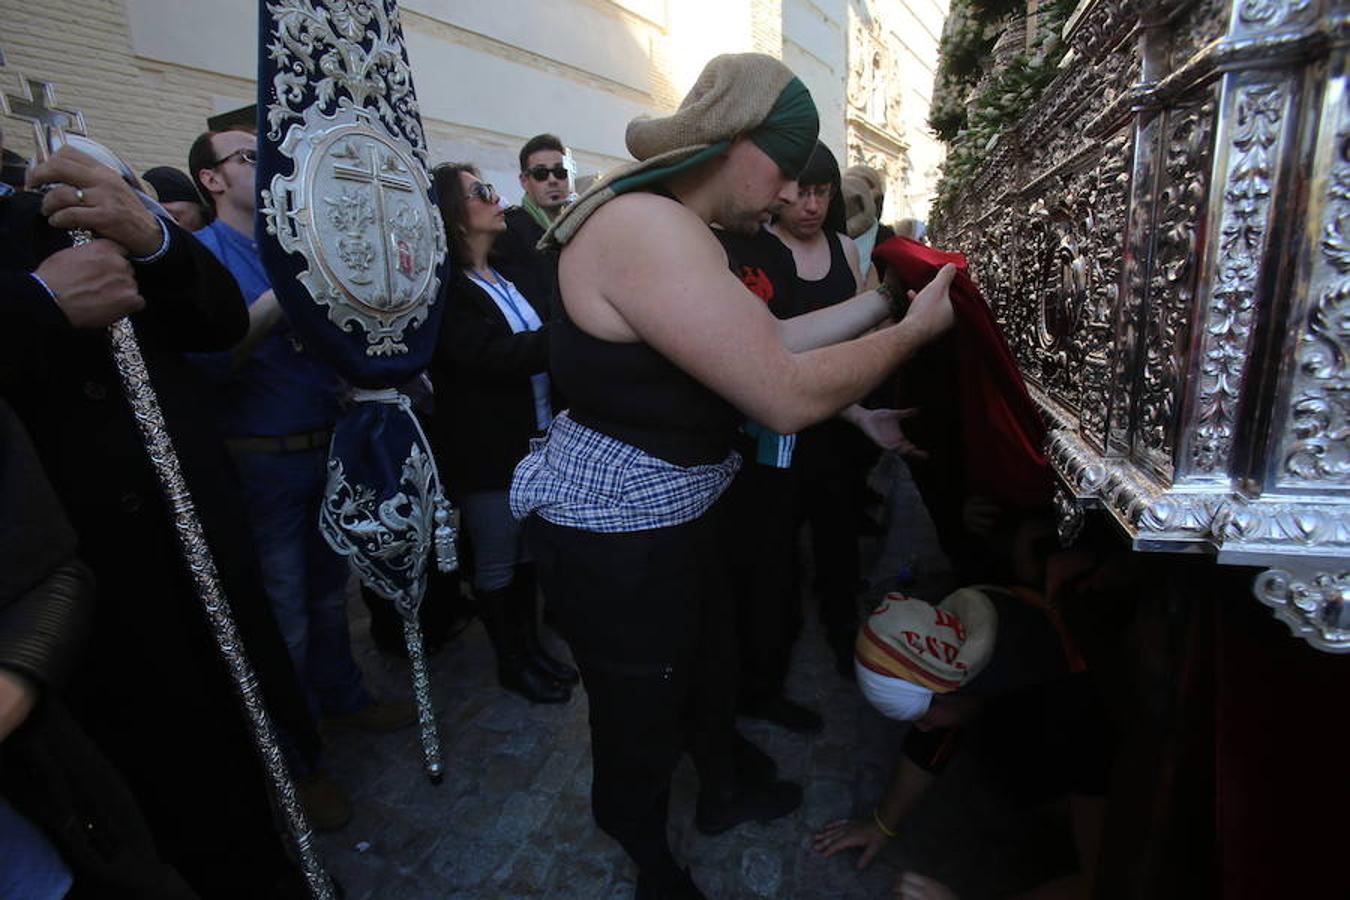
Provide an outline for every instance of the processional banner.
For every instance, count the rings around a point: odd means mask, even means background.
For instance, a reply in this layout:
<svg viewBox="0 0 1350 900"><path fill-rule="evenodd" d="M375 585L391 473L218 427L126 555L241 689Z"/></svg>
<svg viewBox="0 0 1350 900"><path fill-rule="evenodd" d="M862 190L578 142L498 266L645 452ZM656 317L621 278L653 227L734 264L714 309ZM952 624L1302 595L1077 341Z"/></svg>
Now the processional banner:
<svg viewBox="0 0 1350 900"><path fill-rule="evenodd" d="M334 428L320 527L329 544L349 559L365 584L395 603L405 620L421 715L428 772L440 777L416 615L425 587L433 542L443 568L454 568L452 527L429 445L400 388L428 367L435 345L443 304L437 301L447 241L430 189L425 142L396 0L260 0L258 133L259 249L280 305L308 350L333 365L352 387L351 398Z"/></svg>

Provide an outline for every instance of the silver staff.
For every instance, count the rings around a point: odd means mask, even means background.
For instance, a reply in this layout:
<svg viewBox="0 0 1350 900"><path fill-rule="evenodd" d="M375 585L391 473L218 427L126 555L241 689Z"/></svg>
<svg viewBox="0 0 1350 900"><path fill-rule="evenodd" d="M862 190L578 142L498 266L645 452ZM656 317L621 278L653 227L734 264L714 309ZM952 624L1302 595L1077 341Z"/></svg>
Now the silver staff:
<svg viewBox="0 0 1350 900"><path fill-rule="evenodd" d="M112 353L123 389L173 518L180 546L219 651L233 679L263 765L293 837L305 879L313 897L323 900L334 898L333 888L312 841L312 832L285 763L252 666L249 662L219 579L215 563L170 436L130 319L124 318L108 328ZM84 118L79 111L56 108L52 84L19 76L24 96L0 95L4 116L32 124L38 161L45 160L50 151L65 144L67 132L84 135ZM72 231L72 243L78 246L93 239L88 231Z"/></svg>

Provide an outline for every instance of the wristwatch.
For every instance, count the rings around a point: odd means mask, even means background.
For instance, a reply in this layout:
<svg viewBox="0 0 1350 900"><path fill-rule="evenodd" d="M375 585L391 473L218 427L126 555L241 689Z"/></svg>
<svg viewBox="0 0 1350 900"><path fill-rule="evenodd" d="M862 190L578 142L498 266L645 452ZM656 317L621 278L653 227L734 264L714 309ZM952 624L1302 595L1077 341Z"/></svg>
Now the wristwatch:
<svg viewBox="0 0 1350 900"><path fill-rule="evenodd" d="M898 322L903 319L910 305L910 299L906 296L896 296L885 283L881 283L875 289L876 293L888 302L892 319Z"/></svg>

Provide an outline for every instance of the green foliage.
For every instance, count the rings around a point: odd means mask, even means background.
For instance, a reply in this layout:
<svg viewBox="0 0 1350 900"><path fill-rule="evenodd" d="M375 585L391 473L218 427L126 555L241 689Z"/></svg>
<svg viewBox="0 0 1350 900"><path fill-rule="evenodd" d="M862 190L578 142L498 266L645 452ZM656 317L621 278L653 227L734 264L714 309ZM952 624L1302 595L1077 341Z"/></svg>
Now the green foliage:
<svg viewBox="0 0 1350 900"><path fill-rule="evenodd" d="M940 58L928 125L949 146L930 220L940 221L979 169L1000 136L1029 110L1056 74L1066 49L1060 37L1063 26L1077 0L1055 0L1039 9L1038 39L1027 52L1018 53L1002 68L993 68L989 52L1010 18L1025 13L1024 0L953 0L940 49Z"/></svg>

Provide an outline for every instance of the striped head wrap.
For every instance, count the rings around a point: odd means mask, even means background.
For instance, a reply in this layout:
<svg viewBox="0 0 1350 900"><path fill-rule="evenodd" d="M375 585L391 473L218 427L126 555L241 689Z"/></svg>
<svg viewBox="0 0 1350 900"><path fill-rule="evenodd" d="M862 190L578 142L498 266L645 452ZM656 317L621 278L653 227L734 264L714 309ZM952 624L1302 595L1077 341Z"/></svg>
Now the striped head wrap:
<svg viewBox="0 0 1350 900"><path fill-rule="evenodd" d="M891 718L916 719L925 713L932 693L945 693L960 689L987 664L992 655L997 632L998 615L992 603L980 590L965 588L952 593L936 606L896 593L888 594L860 629L855 648L859 682L871 703Z"/></svg>

